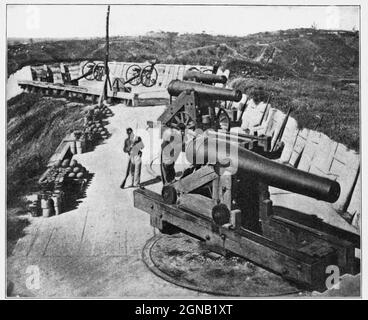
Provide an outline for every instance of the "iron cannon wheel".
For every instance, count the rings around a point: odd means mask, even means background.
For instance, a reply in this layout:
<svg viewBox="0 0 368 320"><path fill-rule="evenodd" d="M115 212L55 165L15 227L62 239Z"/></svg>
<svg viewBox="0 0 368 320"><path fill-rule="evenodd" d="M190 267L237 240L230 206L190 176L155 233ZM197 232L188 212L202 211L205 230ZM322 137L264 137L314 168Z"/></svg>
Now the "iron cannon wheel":
<svg viewBox="0 0 368 320"><path fill-rule="evenodd" d="M82 70L82 74L84 75L90 72L90 74L89 75L84 77L86 79L90 81L94 80L94 75L93 71L96 65L93 61L88 61L83 65Z"/></svg>
<svg viewBox="0 0 368 320"><path fill-rule="evenodd" d="M94 79L98 81L102 81L102 79L105 74L105 67L103 63L98 63L98 64L94 66L93 73Z"/></svg>
<svg viewBox="0 0 368 320"><path fill-rule="evenodd" d="M184 131L187 129L195 129L195 123L191 116L188 113L184 111L180 111L173 117L171 122L171 126L182 131Z"/></svg>
<svg viewBox="0 0 368 320"><path fill-rule="evenodd" d="M147 66L142 69L140 77L141 79L141 83L146 87L151 87L155 85L157 81L158 75L157 69L152 66Z"/></svg>
<svg viewBox="0 0 368 320"><path fill-rule="evenodd" d="M140 66L136 64L131 64L126 71L126 82L132 84L130 85L136 86L140 84L141 82L141 74L142 70Z"/></svg>

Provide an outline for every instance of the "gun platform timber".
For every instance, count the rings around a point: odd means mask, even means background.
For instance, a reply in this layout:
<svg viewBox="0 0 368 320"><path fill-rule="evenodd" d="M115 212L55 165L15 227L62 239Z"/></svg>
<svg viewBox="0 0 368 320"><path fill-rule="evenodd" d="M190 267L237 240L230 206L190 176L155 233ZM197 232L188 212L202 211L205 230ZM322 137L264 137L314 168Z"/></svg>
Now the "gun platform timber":
<svg viewBox="0 0 368 320"><path fill-rule="evenodd" d="M340 194L340 185L335 181L290 167L271 160L275 154L270 148L267 137L244 135L236 136L227 130L220 130L215 112L210 112L219 106L219 101L229 100L236 101L240 100L237 92L190 81L173 81L168 88L169 93L178 97L159 118L164 126L180 129L173 121L178 113L183 112L190 115L195 129L209 124L213 125L212 129L188 142L183 149L191 166L179 180L163 186L161 195L143 188L134 191L134 206L150 214L150 224L166 234L183 232L203 241L210 250L225 255L229 253L238 255L305 287L322 291L326 289L327 268L332 265L337 266L341 275L346 273L355 274L359 272L359 266L354 252L359 245L359 240L355 234L345 231L338 232L321 221L313 220L308 221L298 218L302 213L282 207L273 206L269 191L270 186L307 196L315 199L332 203L338 199ZM200 117L207 114L212 121L204 123ZM236 148L237 153L229 155L227 151L231 147ZM219 148L219 143L226 144L226 148ZM196 159L204 159L203 163L196 163ZM237 169L230 174L232 165Z"/></svg>

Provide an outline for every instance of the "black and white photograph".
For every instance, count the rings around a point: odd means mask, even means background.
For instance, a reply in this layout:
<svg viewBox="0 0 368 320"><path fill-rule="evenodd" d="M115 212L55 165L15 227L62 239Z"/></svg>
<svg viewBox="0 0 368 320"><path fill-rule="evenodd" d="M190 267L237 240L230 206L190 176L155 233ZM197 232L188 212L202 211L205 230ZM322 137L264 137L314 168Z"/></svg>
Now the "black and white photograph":
<svg viewBox="0 0 368 320"><path fill-rule="evenodd" d="M193 300L190 308L173 310L147 307L136 308L135 314L165 316L174 313L231 315L231 305L219 303L209 311L200 304L201 299L362 299L362 293L362 152L361 132L362 88L362 5L353 1L320 4L316 2L262 3L171 2L165 3L19 2L4 4L5 26L2 51L4 58L4 117L2 121L4 136L4 229L5 299L166 299Z"/></svg>

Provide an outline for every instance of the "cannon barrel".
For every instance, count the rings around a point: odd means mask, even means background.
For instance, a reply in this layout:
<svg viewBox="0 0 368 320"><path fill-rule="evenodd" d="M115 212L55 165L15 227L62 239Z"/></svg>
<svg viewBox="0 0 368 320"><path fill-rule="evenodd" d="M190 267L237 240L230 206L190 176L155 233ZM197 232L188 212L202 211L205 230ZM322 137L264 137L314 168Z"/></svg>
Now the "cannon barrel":
<svg viewBox="0 0 368 320"><path fill-rule="evenodd" d="M228 78L224 75L219 75L204 73L196 71L188 71L190 70L186 71L183 77L183 80L190 80L207 84L213 84L217 83L226 84Z"/></svg>
<svg viewBox="0 0 368 320"><path fill-rule="evenodd" d="M172 96L178 96L181 92L188 91L195 91L199 96L209 98L214 100L233 101L237 102L241 100L242 94L240 90L234 90L222 88L217 87L205 84L198 83L190 81L172 80L168 87L168 93Z"/></svg>
<svg viewBox="0 0 368 320"><path fill-rule="evenodd" d="M287 166L268 159L239 146L238 144L227 141L221 141L217 139L204 137L203 136L190 141L186 146L186 159L193 164L219 163L223 163L230 160L230 166L243 172L248 173L265 183L271 186L317 199L333 203L339 198L340 192L340 186L338 182Z"/></svg>

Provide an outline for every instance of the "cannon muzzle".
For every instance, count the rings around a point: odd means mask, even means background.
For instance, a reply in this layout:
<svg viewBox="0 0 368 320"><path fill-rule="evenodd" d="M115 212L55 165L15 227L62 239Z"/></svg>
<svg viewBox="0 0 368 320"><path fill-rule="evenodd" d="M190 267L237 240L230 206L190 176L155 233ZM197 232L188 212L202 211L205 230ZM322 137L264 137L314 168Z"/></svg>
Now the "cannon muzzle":
<svg viewBox="0 0 368 320"><path fill-rule="evenodd" d="M177 96L181 93L185 91L195 91L200 97L204 97L215 100L231 101L235 101L237 102L241 100L242 94L240 90L234 90L223 88L221 88L205 84L198 83L190 81L172 80L168 87L168 93L172 96Z"/></svg>
<svg viewBox="0 0 368 320"><path fill-rule="evenodd" d="M306 172L275 162L241 147L237 144L231 142L202 136L189 142L186 147L186 159L193 164L220 163L230 162L230 166L240 171L250 174L264 183L268 185L321 200L333 203L339 198L340 192L340 186L338 182Z"/></svg>
<svg viewBox="0 0 368 320"><path fill-rule="evenodd" d="M186 80L198 82L206 84L214 84L218 83L222 84L226 84L228 78L224 75L219 75L204 73L196 71L186 71L183 77L183 80Z"/></svg>

